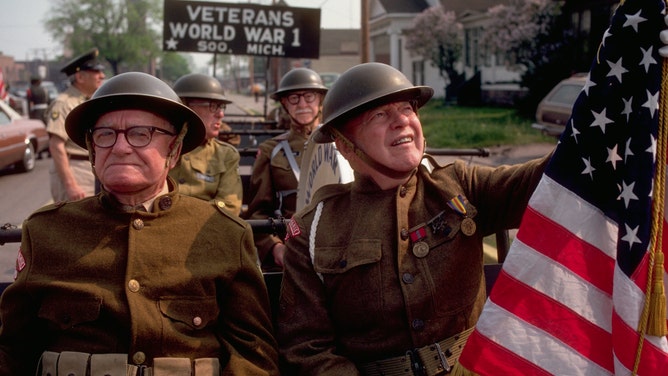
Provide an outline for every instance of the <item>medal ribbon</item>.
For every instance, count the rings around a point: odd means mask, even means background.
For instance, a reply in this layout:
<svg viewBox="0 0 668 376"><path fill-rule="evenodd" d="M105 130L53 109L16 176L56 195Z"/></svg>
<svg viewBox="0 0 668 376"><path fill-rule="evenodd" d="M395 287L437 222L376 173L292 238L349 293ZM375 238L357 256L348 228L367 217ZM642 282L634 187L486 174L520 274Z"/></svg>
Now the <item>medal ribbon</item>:
<svg viewBox="0 0 668 376"><path fill-rule="evenodd" d="M417 226L410 230L410 237L412 242L414 243L418 241L419 241L427 236L426 232L426 228L424 224L422 224Z"/></svg>
<svg viewBox="0 0 668 376"><path fill-rule="evenodd" d="M466 198L461 195L457 195L457 196L453 198L447 203L449 207L453 209L456 212L464 216L468 213L465 206L466 200L467 202Z"/></svg>

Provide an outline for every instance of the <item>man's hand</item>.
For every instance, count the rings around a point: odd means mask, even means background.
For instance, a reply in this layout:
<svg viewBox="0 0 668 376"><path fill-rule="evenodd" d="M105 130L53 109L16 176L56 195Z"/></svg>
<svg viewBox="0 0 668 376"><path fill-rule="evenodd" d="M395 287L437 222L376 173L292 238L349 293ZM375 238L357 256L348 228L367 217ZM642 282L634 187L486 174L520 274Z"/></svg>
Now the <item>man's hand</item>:
<svg viewBox="0 0 668 376"><path fill-rule="evenodd" d="M659 49L659 53L662 57L667 58L668 56L668 29L665 29L660 32L660 38L664 46ZM666 25L668 25L668 16L667 14L664 18Z"/></svg>

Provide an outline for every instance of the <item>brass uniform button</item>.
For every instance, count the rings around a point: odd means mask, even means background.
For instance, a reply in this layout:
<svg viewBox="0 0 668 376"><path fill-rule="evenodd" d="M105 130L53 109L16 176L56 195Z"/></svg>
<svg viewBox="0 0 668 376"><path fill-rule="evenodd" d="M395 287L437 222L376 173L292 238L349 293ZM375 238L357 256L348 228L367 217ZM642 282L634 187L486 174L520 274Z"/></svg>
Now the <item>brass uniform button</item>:
<svg viewBox="0 0 668 376"><path fill-rule="evenodd" d="M139 364L143 364L146 360L146 356L144 352L139 351L135 353L134 353L132 357L132 359L133 363L139 365Z"/></svg>
<svg viewBox="0 0 668 376"><path fill-rule="evenodd" d="M403 228L402 228L400 232L400 236L402 240L407 240L409 236L409 233L407 229Z"/></svg>
<svg viewBox="0 0 668 376"><path fill-rule="evenodd" d="M128 283L128 287L130 291L135 293L139 291L140 287L140 285L138 281L134 279L131 279Z"/></svg>
<svg viewBox="0 0 668 376"><path fill-rule="evenodd" d="M406 196L407 192L407 188L405 186L401 186L399 193L402 198Z"/></svg>
<svg viewBox="0 0 668 376"><path fill-rule="evenodd" d="M194 326L200 326L202 324L202 320L201 317L197 316L195 317L194 317L192 321Z"/></svg>
<svg viewBox="0 0 668 376"><path fill-rule="evenodd" d="M144 227L144 223L142 219L138 218L136 218L135 220L134 218L132 225L134 229L139 230L143 229Z"/></svg>
<svg viewBox="0 0 668 376"><path fill-rule="evenodd" d="M217 201L216 203L218 207L223 208L225 208L226 205L225 204L223 201Z"/></svg>

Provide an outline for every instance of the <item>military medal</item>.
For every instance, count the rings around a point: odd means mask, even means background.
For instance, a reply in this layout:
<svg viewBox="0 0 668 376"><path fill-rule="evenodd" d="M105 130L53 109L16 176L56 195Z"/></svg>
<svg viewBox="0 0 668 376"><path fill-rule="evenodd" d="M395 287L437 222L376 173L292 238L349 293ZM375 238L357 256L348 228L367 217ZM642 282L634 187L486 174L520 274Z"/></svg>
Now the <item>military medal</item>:
<svg viewBox="0 0 668 376"><path fill-rule="evenodd" d="M476 225L473 219L467 217L462 220L460 227L463 234L467 236L471 236L475 233L476 229Z"/></svg>
<svg viewBox="0 0 668 376"><path fill-rule="evenodd" d="M429 245L422 239L425 239L427 234L425 224L421 224L409 230L411 240L413 243L413 248L412 250L414 255L419 258L422 258L428 255L430 249Z"/></svg>
<svg viewBox="0 0 668 376"><path fill-rule="evenodd" d="M462 195L458 195L453 198L447 203L450 208L464 217L460 225L460 229L463 234L467 236L471 236L475 233L476 229L476 225L473 219L467 216L466 202L467 202L466 198Z"/></svg>
<svg viewBox="0 0 668 376"><path fill-rule="evenodd" d="M421 258L422 258L428 255L430 250L429 246L426 242L422 241L419 241L413 245L413 253L416 257Z"/></svg>

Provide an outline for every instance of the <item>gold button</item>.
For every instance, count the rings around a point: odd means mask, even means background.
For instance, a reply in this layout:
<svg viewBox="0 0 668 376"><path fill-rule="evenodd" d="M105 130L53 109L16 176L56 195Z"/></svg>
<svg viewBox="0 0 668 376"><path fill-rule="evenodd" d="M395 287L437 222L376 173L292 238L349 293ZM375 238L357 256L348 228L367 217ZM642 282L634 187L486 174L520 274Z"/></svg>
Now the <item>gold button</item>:
<svg viewBox="0 0 668 376"><path fill-rule="evenodd" d="M140 288L140 285L138 281L134 279L131 279L128 283L128 287L131 292L138 292Z"/></svg>
<svg viewBox="0 0 668 376"><path fill-rule="evenodd" d="M202 324L202 320L201 317L197 316L195 317L194 317L192 321L193 321L193 325L198 326L200 326Z"/></svg>
<svg viewBox="0 0 668 376"><path fill-rule="evenodd" d="M133 228L139 230L143 229L144 225L143 220L139 218L138 218L133 221Z"/></svg>
<svg viewBox="0 0 668 376"><path fill-rule="evenodd" d="M221 208L224 208L226 206L224 202L222 201L217 201L217 206Z"/></svg>
<svg viewBox="0 0 668 376"><path fill-rule="evenodd" d="M143 364L146 360L146 356L144 352L139 351L135 353L134 352L132 359L135 365L136 364Z"/></svg>

